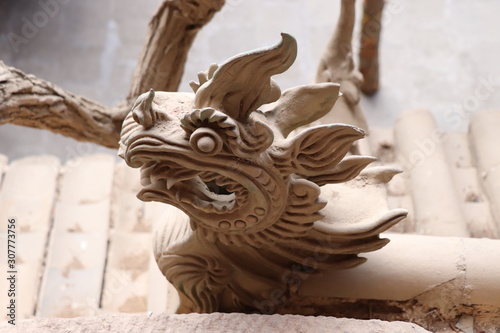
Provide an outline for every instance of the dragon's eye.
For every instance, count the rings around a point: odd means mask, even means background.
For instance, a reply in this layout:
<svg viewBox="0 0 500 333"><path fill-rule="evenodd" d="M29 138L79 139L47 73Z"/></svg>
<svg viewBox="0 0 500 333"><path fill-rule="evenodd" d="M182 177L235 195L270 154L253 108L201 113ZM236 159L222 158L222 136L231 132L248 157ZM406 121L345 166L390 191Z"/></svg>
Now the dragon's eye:
<svg viewBox="0 0 500 333"><path fill-rule="evenodd" d="M192 148L197 152L204 155L212 156L220 152L222 148L223 144L221 137L213 130L209 128L204 127L196 129L190 136L189 142Z"/></svg>

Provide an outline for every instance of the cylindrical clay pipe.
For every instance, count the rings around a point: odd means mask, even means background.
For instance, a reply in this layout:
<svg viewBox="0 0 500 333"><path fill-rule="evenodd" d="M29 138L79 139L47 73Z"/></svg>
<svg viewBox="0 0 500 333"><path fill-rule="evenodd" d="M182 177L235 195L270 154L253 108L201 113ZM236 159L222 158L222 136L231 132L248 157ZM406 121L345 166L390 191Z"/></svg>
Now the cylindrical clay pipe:
<svg viewBox="0 0 500 333"><path fill-rule="evenodd" d="M500 110L489 110L476 113L471 120L470 129L470 140L472 152L475 157L480 178L484 189L489 199L491 209L496 222L497 227L500 231L500 149L498 145L500 142Z"/></svg>
<svg viewBox="0 0 500 333"><path fill-rule="evenodd" d="M396 148L398 152L398 157L405 171L403 175L409 178L410 193L413 199L417 232L428 235L469 237L469 236L454 185L453 180L442 143L443 138L442 134L437 128L433 117L427 110L412 110L404 113L397 122L395 129Z"/></svg>
<svg viewBox="0 0 500 333"><path fill-rule="evenodd" d="M469 305L483 305L500 306L500 264L500 240L428 236L401 234L384 234L391 242L380 250L362 255L367 258L367 262L355 268L346 270L330 270L317 275L313 275L303 281L299 294L306 297L336 297L354 299L366 299L403 301L417 298L424 302L443 302L442 306Z"/></svg>

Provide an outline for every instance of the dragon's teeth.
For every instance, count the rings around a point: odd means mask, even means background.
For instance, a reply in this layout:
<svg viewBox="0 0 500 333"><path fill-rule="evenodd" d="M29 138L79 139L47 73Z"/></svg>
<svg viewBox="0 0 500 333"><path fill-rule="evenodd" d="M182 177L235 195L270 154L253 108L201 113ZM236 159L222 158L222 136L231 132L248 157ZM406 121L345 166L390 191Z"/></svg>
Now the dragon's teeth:
<svg viewBox="0 0 500 333"><path fill-rule="evenodd" d="M166 183L168 191L169 190L170 190L174 184L175 184L179 181L175 178L168 178Z"/></svg>

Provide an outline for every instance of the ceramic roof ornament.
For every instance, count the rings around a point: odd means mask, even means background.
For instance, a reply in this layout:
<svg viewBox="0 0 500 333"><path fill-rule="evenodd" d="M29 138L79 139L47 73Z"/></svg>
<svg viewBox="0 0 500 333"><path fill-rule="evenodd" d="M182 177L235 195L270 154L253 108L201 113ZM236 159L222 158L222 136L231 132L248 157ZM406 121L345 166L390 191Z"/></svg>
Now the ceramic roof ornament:
<svg viewBox="0 0 500 333"><path fill-rule="evenodd" d="M387 244L388 240L379 238L379 234L405 217L406 210L388 210L385 201L385 184L399 171L393 168L375 167L361 172L375 158L364 156L346 156L353 142L365 136L362 130L350 125L334 124L311 127L293 136L288 134L293 130L316 120L330 111L339 94L339 84L325 83L295 87L282 92L271 77L287 70L295 60L297 49L295 38L282 33L282 40L274 46L238 55L198 75L198 82L191 82L194 93L148 92L140 96L123 124L119 153L131 167L140 168L142 189L138 195L141 200L163 202L177 207L189 216L189 221L166 221L156 238L155 255L162 272L178 290L181 297L180 312L247 311L258 309L259 302L270 299L276 290L282 290L284 296L298 291L297 274L312 274L321 269L343 269L357 266L365 261L356 254L376 250ZM294 273L283 277L291 269Z"/></svg>

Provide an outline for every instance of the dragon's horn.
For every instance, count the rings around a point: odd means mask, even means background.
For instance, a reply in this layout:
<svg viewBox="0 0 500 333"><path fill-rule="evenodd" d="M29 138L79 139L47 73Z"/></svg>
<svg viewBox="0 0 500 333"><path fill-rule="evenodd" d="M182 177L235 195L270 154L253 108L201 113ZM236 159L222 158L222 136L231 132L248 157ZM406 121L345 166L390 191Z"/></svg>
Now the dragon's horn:
<svg viewBox="0 0 500 333"><path fill-rule="evenodd" d="M154 124L156 120L156 116L152 106L153 100L155 96L155 92L152 88L148 93L141 95L136 102L132 109L133 117L136 122L140 124L146 129L151 128Z"/></svg>

